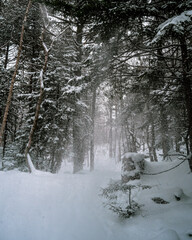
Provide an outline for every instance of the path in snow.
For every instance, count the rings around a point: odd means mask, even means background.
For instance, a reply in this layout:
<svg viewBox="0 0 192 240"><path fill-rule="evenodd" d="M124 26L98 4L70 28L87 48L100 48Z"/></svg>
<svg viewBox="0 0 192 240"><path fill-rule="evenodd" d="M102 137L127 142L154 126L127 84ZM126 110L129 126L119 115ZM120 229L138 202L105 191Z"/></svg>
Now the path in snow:
<svg viewBox="0 0 192 240"><path fill-rule="evenodd" d="M102 200L98 195L101 187L109 182L110 178L120 178L120 173L118 168L114 166L114 162L106 162L101 155L98 155L96 170L92 173L86 170L76 175L71 174L72 170L64 166L62 170L58 175L46 174L33 175L14 171L0 173L0 240L125 240L129 239L140 240L147 240L154 239L162 232L163 238L157 238L163 240L167 231L174 236L174 231L168 229L174 228L175 221L171 224L171 216L162 213L156 216L148 216L145 218L141 216L130 219L124 221L120 221L117 216L103 207ZM181 213L185 214L186 221L190 221L191 214L187 214L189 208L184 209L180 205ZM186 236L181 239L188 239ZM164 217L168 220L164 222ZM175 210L172 215L176 214ZM183 220L185 216L181 216ZM166 227L167 223L170 226Z"/></svg>
<svg viewBox="0 0 192 240"><path fill-rule="evenodd" d="M26 173L22 173L14 171L8 172L1 172L0 177L1 186L0 189L0 240L78 240L111 239L109 240L117 239L111 225L116 224L111 221L107 221L106 214L111 214L103 208L101 198L98 196L100 187L104 182L106 183L112 177L119 176L118 172L105 170L101 171L97 170L93 173L85 171L75 175L71 174L72 171L65 170L65 165L63 170L59 175L45 174L33 175Z"/></svg>

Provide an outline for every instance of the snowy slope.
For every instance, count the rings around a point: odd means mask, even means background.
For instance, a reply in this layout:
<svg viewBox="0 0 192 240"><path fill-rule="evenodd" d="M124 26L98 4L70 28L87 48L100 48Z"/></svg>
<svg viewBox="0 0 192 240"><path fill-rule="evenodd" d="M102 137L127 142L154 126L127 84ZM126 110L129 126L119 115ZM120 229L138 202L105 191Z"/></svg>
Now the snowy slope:
<svg viewBox="0 0 192 240"><path fill-rule="evenodd" d="M144 204L141 215L127 220L121 220L113 213L103 207L102 202L102 198L98 196L101 186L105 186L111 178L116 179L120 179L120 166L116 166L112 160L108 160L101 151L97 156L96 169L92 174L87 169L76 175L71 174L72 169L70 164L64 165L60 173L56 175L45 173L42 174L38 172L34 175L15 171L5 172L0 172L0 240L106 240L123 240L127 239L142 240L144 239L149 240L155 239L159 240L186 239L192 239L187 235L192 233L192 190L191 188L192 178L187 165L187 162L171 172L156 176L143 176L142 182L156 187L138 193L138 198L140 202ZM158 192L162 194L171 200L170 204L162 205L155 204L150 198ZM178 187L183 189L185 196L181 201L173 200L169 190L178 191ZM152 172L162 168L162 163L156 163L156 167L148 162L147 171ZM163 165L172 165L176 163L164 163Z"/></svg>

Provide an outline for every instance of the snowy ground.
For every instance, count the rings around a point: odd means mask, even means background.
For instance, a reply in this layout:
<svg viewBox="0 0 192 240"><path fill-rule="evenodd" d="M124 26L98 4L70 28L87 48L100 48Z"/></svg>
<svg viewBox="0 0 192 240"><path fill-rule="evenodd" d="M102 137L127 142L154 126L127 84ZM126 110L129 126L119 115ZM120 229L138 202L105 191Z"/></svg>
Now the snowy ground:
<svg viewBox="0 0 192 240"><path fill-rule="evenodd" d="M170 172L155 176L143 176L141 181L154 187L151 190L147 189L139 193L137 197L140 202L144 204L142 208L141 214L130 219L125 220L121 220L113 213L102 206L102 198L98 196L101 187L106 185L111 178L116 179L120 179L120 166L115 166L114 162L107 159L104 152L100 151L97 155L96 169L92 174L87 169L76 175L72 174L71 164L64 165L59 174L55 175L44 173L38 173L34 175L15 171L5 172L0 172L0 240L107 240L154 240L191 239L189 236L192 231L192 176L189 172L187 162ZM156 172L164 167L164 169L177 163L173 162L171 163L157 163L152 165L148 162L147 171L152 172ZM159 194L171 202L165 205L155 204L150 198ZM179 191L178 187L183 189L184 195L181 201L176 201L173 197L172 193Z"/></svg>

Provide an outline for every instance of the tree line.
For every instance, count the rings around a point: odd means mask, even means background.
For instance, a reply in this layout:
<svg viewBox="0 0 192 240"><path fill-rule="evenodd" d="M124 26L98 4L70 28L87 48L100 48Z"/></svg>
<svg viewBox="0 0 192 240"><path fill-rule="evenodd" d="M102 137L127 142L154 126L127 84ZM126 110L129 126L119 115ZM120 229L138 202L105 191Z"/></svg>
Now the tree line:
<svg viewBox="0 0 192 240"><path fill-rule="evenodd" d="M6 162L6 153L12 149L15 155L11 167L18 167L25 171L27 155L29 152L36 168L53 172L58 172L64 157L72 159L74 173L82 169L86 158L89 159L90 169L94 170L94 143L107 143L109 147L109 156L115 158L119 161L123 153L129 151L135 152L147 149L151 161L157 161L157 149L161 149L164 159L173 148L177 153L183 151L183 145L188 156L192 151L192 105L191 82L191 30L192 2L187 0L180 3L176 1L155 0L149 1L130 0L114 1L109 0L65 1L60 0L32 1L30 7L26 21L23 21L27 7L26 1L10 1L1 1L0 8L0 82L0 94L1 98L0 107L0 120L4 129L2 133L1 155L3 156L3 168L10 167ZM15 62L18 58L19 48L22 43L12 96L6 121L3 121L7 99L10 89L11 80L14 76ZM106 108L102 114L100 104ZM25 27L22 40L22 27ZM190 167L192 166L192 160L189 159Z"/></svg>

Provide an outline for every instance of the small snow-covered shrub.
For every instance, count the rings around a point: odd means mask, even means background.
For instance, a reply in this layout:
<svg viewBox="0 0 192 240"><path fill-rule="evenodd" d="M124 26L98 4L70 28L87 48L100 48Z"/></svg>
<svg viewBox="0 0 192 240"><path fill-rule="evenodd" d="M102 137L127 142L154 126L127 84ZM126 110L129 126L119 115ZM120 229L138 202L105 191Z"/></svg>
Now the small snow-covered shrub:
<svg viewBox="0 0 192 240"><path fill-rule="evenodd" d="M105 198L104 205L114 212L118 214L120 217L124 218L128 218L136 214L140 208L140 205L133 199L133 195L132 193L133 189L139 188L137 186L126 183L122 183L122 181L111 181L107 187L102 189L102 191L101 195Z"/></svg>
<svg viewBox="0 0 192 240"><path fill-rule="evenodd" d="M143 170L144 170L145 164L144 160L145 156L144 154L129 152L130 153L125 153L122 157L122 172L121 177L123 182L125 183L130 181L131 180L140 179L140 175Z"/></svg>

